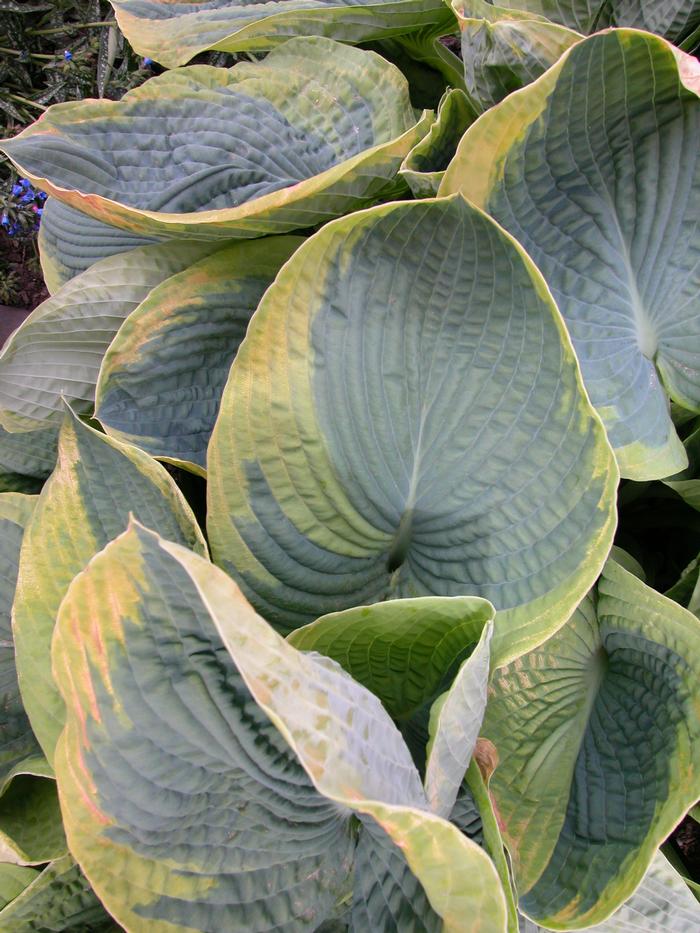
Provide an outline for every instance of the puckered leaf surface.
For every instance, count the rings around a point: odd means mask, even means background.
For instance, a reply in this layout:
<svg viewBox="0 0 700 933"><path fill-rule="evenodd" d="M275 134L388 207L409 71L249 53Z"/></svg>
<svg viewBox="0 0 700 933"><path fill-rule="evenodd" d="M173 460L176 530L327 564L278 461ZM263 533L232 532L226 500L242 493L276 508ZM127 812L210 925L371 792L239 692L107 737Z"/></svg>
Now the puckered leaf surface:
<svg viewBox="0 0 700 933"><path fill-rule="evenodd" d="M374 53L351 48L324 38L292 39L257 63L242 62L230 69L196 65L166 73L128 92L120 101L80 101L54 105L37 122L1 146L22 171L52 195L100 220L142 235L210 239L259 236L313 226L407 189L397 173L403 158L429 128L433 116L427 111L417 123L405 79L397 68Z"/></svg>
<svg viewBox="0 0 700 933"><path fill-rule="evenodd" d="M95 385L104 354L124 320L159 283L197 261L215 248L213 244L187 241L167 243L144 247L107 258L72 280L34 310L11 336L0 353L0 422L8 431L23 432L47 428L61 423L65 402L73 404L78 412L91 412L94 402Z"/></svg>
<svg viewBox="0 0 700 933"><path fill-rule="evenodd" d="M206 452L230 366L258 302L280 268L303 241L300 237L284 237L232 244L162 283L124 322L103 360L96 391L96 415L111 435L138 446L154 456L181 462L202 471L206 464Z"/></svg>
<svg viewBox="0 0 700 933"><path fill-rule="evenodd" d="M560 626L594 579L608 551L613 528L616 469L601 426L583 392L576 362L559 315L536 269L492 221L458 197L382 206L329 225L305 243L285 266L262 300L232 367L209 450L209 535L216 561L232 573L262 615L287 633L324 613L393 597L476 595L489 599L498 609L493 657L514 656Z"/></svg>
<svg viewBox="0 0 700 933"><path fill-rule="evenodd" d="M389 600L369 606L356 607L321 617L315 622L294 631L287 638L299 650L315 651L331 658L379 698L394 720L407 719L435 699L450 685L460 666L477 645L486 624L494 618L494 607L485 600L475 597L421 597L412 599Z"/></svg>
<svg viewBox="0 0 700 933"><path fill-rule="evenodd" d="M537 81L484 114L466 133L440 187L441 195L459 190L474 203L484 208L516 237L542 271L565 318L580 361L588 393L603 418L623 475L635 479L663 478L682 469L687 461L669 414L665 388L673 399L694 411L700 408L700 137L700 65L659 38L631 30L613 30L579 42Z"/></svg>
<svg viewBox="0 0 700 933"><path fill-rule="evenodd" d="M557 61L566 49L581 39L580 33L557 23L505 4L493 5L487 0L452 0L452 6L460 28L465 85L472 102L485 111L509 94L532 82Z"/></svg>
<svg viewBox="0 0 700 933"><path fill-rule="evenodd" d="M132 233L102 222L52 197L45 202L38 239L43 277L50 294L55 294L66 282L85 271L97 262L110 256L156 242L154 238Z"/></svg>
<svg viewBox="0 0 700 933"><path fill-rule="evenodd" d="M10 433L0 426L0 492L34 493L39 491L45 478L49 476L56 463L57 431L54 427L26 433Z"/></svg>
<svg viewBox="0 0 700 933"><path fill-rule="evenodd" d="M110 911L134 933L235 928L253 931L315 929L349 897L355 844L349 818L353 810L375 823L382 840L364 842L386 849L386 837L413 874L413 910L419 910L422 896L429 929L464 930L464 918L476 917L495 931L504 929L504 901L494 868L481 850L449 824L429 813L419 777L401 737L378 700L330 660L297 652L256 615L229 577L203 559L133 524L74 580L61 607L54 647L54 669L67 705L67 725L57 750L57 774L71 849ZM355 885L386 885L391 904L397 887L376 859L370 859L374 878L356 870Z"/></svg>
<svg viewBox="0 0 700 933"><path fill-rule="evenodd" d="M55 743L64 721L63 704L50 672L50 648L57 610L71 580L102 547L126 527L130 513L148 522L170 537L206 553L206 547L191 510L165 469L141 451L98 433L71 415L66 415L60 437L58 466L44 488L26 530L22 546L13 618L17 668L23 701L36 735L48 759L52 762Z"/></svg>
<svg viewBox="0 0 700 933"><path fill-rule="evenodd" d="M495 674L484 723L484 733L496 746L500 761L490 784L504 827L504 838L512 854L521 910L550 929L577 929L603 920L634 892L659 846L696 800L700 766L700 725L696 676L700 659L700 628L696 617L649 587L614 562L609 560L597 586L563 628L545 644Z"/></svg>
<svg viewBox="0 0 700 933"><path fill-rule="evenodd" d="M443 24L449 29L450 18L443 4L435 0L358 0L284 0L205 0L196 4L169 0L111 0L120 27L134 48L141 54L149 56L170 68L184 64L201 51L208 49L231 51L268 49L294 36L307 35L323 35L346 42L356 43L385 36L407 33L422 27Z"/></svg>
<svg viewBox="0 0 700 933"><path fill-rule="evenodd" d="M700 25L700 3L696 0L498 0L501 7L535 14L587 34L610 26L631 27L647 30L675 42Z"/></svg>

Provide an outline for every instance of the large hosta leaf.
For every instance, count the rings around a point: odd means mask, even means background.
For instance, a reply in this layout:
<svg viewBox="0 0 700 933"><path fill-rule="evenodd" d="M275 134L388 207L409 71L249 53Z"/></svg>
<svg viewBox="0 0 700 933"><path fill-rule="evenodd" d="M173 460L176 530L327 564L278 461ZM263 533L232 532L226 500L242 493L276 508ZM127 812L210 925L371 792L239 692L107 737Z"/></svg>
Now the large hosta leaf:
<svg viewBox="0 0 700 933"><path fill-rule="evenodd" d="M58 465L42 492L26 531L22 547L13 619L18 673L23 702L35 732L48 759L52 760L56 740L63 724L63 704L51 675L50 646L58 608L71 580L103 546L126 527L130 513L148 522L164 534L206 553L206 546L190 509L165 469L139 450L98 433L70 414L66 416L61 432Z"/></svg>
<svg viewBox="0 0 700 933"><path fill-rule="evenodd" d="M85 271L97 262L110 256L153 243L154 239L130 232L104 223L54 198L49 198L44 207L38 239L43 276L50 294L54 294L69 280Z"/></svg>
<svg viewBox="0 0 700 933"><path fill-rule="evenodd" d="M490 213L519 240L542 271L568 324L590 397L602 415L624 476L638 479L663 478L683 468L687 458L670 419L664 386L673 399L692 409L700 409L700 263L700 99L700 65L659 38L627 29L598 34L574 46L538 81L490 110L466 132L440 189L443 195L457 190Z"/></svg>
<svg viewBox="0 0 700 933"><path fill-rule="evenodd" d="M103 356L122 323L156 285L200 259L215 247L211 244L187 241L166 243L140 248L105 259L66 284L53 296L38 306L12 335L0 353L0 423L9 431L26 432L61 423L65 402L72 403L78 412L92 412L95 386Z"/></svg>
<svg viewBox="0 0 700 933"><path fill-rule="evenodd" d="M138 52L150 56L170 68L186 63L199 52L208 49L234 51L270 48L296 35L322 35L353 43L409 32L422 27L443 23L448 31L450 19L443 4L435 0L322 0L267 0L205 0L196 4L169 0L111 0L121 29Z"/></svg>
<svg viewBox="0 0 700 933"><path fill-rule="evenodd" d="M284 237L232 244L158 286L121 327L103 361L96 392L96 415L111 435L137 445L154 456L184 462L201 470L205 467L207 447L230 366L258 302L280 268L303 241L300 237Z"/></svg>
<svg viewBox="0 0 700 933"><path fill-rule="evenodd" d="M578 928L603 920L631 894L643 876L657 848L697 799L700 767L700 720L698 715L697 672L700 661L700 629L696 617L654 591L614 562L608 561L596 589L585 599L568 624L546 643L495 674L484 723L484 734L495 743L500 760L490 786L504 825L504 837L513 857L521 911L554 930Z"/></svg>
<svg viewBox="0 0 700 933"><path fill-rule="evenodd" d="M25 527L34 509L37 497L12 493L2 493L0 497L0 785L4 782L12 769L24 759L38 752L38 746L30 726L20 697L15 664L15 654L11 623L11 611L14 598L21 545Z"/></svg>
<svg viewBox="0 0 700 933"><path fill-rule="evenodd" d="M407 189L397 175L402 159L429 128L432 117L427 112L417 124L405 79L395 67L377 55L320 38L292 39L257 63L240 63L230 69L194 66L166 73L127 93L120 101L82 101L56 105L15 139L2 142L2 148L26 174L64 202L102 220L139 234L209 239L258 236L312 226L364 206L382 196Z"/></svg>
<svg viewBox="0 0 700 933"><path fill-rule="evenodd" d="M205 560L135 525L110 545L74 580L61 607L54 647L54 668L67 705L67 726L57 749L57 771L69 842L75 855L109 910L131 931L315 929L350 896L354 840L349 817L356 810L371 829L361 848L370 844L381 857L357 862L354 883L366 904L375 886L384 884L390 914L414 918L420 908L430 930L504 929L504 900L495 871L485 855L451 825L427 812L420 780L401 737L377 699L331 661L296 651L257 616L228 577ZM381 865L395 867L401 866L398 883Z"/></svg>
<svg viewBox="0 0 700 933"><path fill-rule="evenodd" d="M577 365L560 318L535 268L491 220L458 197L382 206L329 225L304 244L282 270L262 300L233 365L209 450L209 533L216 561L233 574L262 615L287 633L324 613L393 597L481 595L498 608L494 656L514 656L560 626L594 579L608 551L613 528L616 470L603 431L582 390Z"/></svg>
<svg viewBox="0 0 700 933"><path fill-rule="evenodd" d="M498 0L502 7L536 14L581 32L588 33L610 26L632 27L656 33L672 41L679 40L695 29L700 23L700 2L696 0Z"/></svg>
<svg viewBox="0 0 700 933"><path fill-rule="evenodd" d="M516 9L510 9L507 4L493 5L487 0L451 0L460 27L465 86L473 103L484 111L512 92L519 89L537 78L560 58L564 51L581 39L580 33L548 20Z"/></svg>

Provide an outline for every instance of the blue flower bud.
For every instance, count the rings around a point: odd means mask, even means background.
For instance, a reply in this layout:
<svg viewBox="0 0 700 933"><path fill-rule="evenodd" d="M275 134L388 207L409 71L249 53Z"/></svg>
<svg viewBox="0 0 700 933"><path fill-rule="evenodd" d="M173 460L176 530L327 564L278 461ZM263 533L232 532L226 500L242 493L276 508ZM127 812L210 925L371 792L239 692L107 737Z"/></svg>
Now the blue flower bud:
<svg viewBox="0 0 700 933"><path fill-rule="evenodd" d="M19 178L19 184L23 187L21 188L27 189L31 188L31 182L26 178L21 178L20 180Z"/></svg>
<svg viewBox="0 0 700 933"><path fill-rule="evenodd" d="M73 57L72 52L68 50L64 50L63 56L66 61L71 61Z"/></svg>
<svg viewBox="0 0 700 933"><path fill-rule="evenodd" d="M43 191L39 191L38 194L38 198L43 201L45 201L48 197L47 193Z"/></svg>
<svg viewBox="0 0 700 933"><path fill-rule="evenodd" d="M35 197L34 192L30 190L25 193L21 199L21 203L26 204L33 202Z"/></svg>
<svg viewBox="0 0 700 933"><path fill-rule="evenodd" d="M144 57L143 60L143 67L145 68L149 67L153 64L153 60L152 59L148 57Z"/></svg>
<svg viewBox="0 0 700 933"><path fill-rule="evenodd" d="M9 227L10 221L8 215L4 212L0 218L0 224L5 227Z"/></svg>
<svg viewBox="0 0 700 933"><path fill-rule="evenodd" d="M12 194L13 196L18 197L23 191L24 190L21 185L17 184L15 184L12 188Z"/></svg>

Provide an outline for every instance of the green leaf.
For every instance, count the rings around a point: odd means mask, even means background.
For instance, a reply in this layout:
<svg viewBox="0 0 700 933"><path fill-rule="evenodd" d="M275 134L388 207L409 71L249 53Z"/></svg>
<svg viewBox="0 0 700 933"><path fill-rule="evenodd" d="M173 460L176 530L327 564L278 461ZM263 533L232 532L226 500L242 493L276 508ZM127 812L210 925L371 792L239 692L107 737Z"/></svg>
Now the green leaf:
<svg viewBox="0 0 700 933"><path fill-rule="evenodd" d="M696 616L700 616L700 554L685 569L678 581L666 591L665 595L685 607Z"/></svg>
<svg viewBox="0 0 700 933"><path fill-rule="evenodd" d="M449 163L465 130L474 120L477 114L463 91L455 88L447 91L440 102L436 120L427 135L414 146L402 163L400 173L410 187L415 198L430 197L435 195Z"/></svg>
<svg viewBox="0 0 700 933"><path fill-rule="evenodd" d="M66 855L50 863L40 874L32 869L23 869L33 873L33 877L27 874L24 889L0 912L0 933L115 933L121 929L107 914L95 895L86 879L70 855ZM0 879L4 876L10 866L2 865L0 869Z"/></svg>
<svg viewBox="0 0 700 933"><path fill-rule="evenodd" d="M406 33L425 26L444 24L447 30L451 18L444 5L436 0L380 0L369 3L364 0L360 3L299 0L264 2L260 0L207 0L194 6L187 3L164 0L111 0L121 30L138 53L149 56L169 68L184 64L200 52L211 48L225 51L266 50L292 37L302 35L323 35L354 44L367 40Z"/></svg>
<svg viewBox="0 0 700 933"><path fill-rule="evenodd" d="M423 597L411 599L397 599L329 614L291 633L287 641L300 650L317 652L335 660L357 681L379 697L394 721L407 720L434 701L452 682L461 664L478 644L486 625L494 619L494 607L485 600L475 597Z"/></svg>
<svg viewBox="0 0 700 933"><path fill-rule="evenodd" d="M30 759L26 764L18 766L3 788L0 798L0 855L3 861L10 861L22 864L41 864L64 855L67 850L55 780L47 775L46 760L40 759L36 762L38 767L34 768L34 760ZM44 773L33 774L33 770Z"/></svg>
<svg viewBox="0 0 700 933"><path fill-rule="evenodd" d="M0 863L0 910L21 893L38 875L38 871L30 867L16 865L12 863Z"/></svg>
<svg viewBox="0 0 700 933"><path fill-rule="evenodd" d="M576 929L602 921L632 894L661 844L696 799L700 768L700 729L696 683L700 654L700 631L696 617L652 589L612 561L607 562L597 587L565 626L545 644L495 674L482 731L495 744L500 760L490 785L502 821L504 838L511 852L521 911L551 929Z"/></svg>
<svg viewBox="0 0 700 933"><path fill-rule="evenodd" d="M20 697L15 661L15 654L11 622L11 611L14 598L21 545L25 527L36 505L37 497L12 493L1 493L0 498L0 786L4 782L14 767L29 756L38 752L38 745L32 731Z"/></svg>
<svg viewBox="0 0 700 933"><path fill-rule="evenodd" d="M68 413L61 429L58 466L43 490L27 528L22 547L13 617L17 669L23 702L34 731L48 760L52 763L55 743L64 723L63 704L51 674L50 647L57 611L70 581L104 545L126 527L130 513L147 521L172 539L179 540L206 554L206 547L191 510L165 469L141 451L101 434Z"/></svg>
<svg viewBox="0 0 700 933"><path fill-rule="evenodd" d="M332 661L296 651L255 614L231 579L204 559L133 524L74 579L62 604L53 648L54 666L67 706L67 726L58 744L56 766L70 846L110 912L133 933L224 929L316 929L349 895L354 844L350 818L353 812L374 820L399 848L446 931L464 930L464 916L477 917L495 931L503 930L504 903L497 877L487 857L451 825L428 813L420 780L399 734L376 697L356 683Z"/></svg>
<svg viewBox="0 0 700 933"><path fill-rule="evenodd" d="M452 7L457 17L461 33L462 58L464 63L465 86L471 99L483 112L511 93L532 82L557 61L566 50L581 39L580 33L536 16L510 8L507 2L499 6L493 5L487 0L452 0Z"/></svg>
<svg viewBox="0 0 700 933"><path fill-rule="evenodd" d="M37 122L1 146L25 175L63 202L105 222L142 235L207 239L246 238L310 227L407 189L397 172L404 157L429 128L433 114L426 112L417 123L405 80L397 68L373 53L351 48L323 38L293 38L257 63L240 63L230 69L199 65L167 72L128 92L120 101L79 101L52 106Z"/></svg>
<svg viewBox="0 0 700 933"><path fill-rule="evenodd" d="M260 613L285 633L322 614L393 597L476 595L489 599L499 611L492 655L498 664L536 644L563 623L598 573L611 544L617 474L604 432L583 391L577 366L562 321L536 269L499 227L459 197L380 206L324 227L296 252L264 296L233 364L208 452L209 534L215 561L235 577Z"/></svg>
<svg viewBox="0 0 700 933"><path fill-rule="evenodd" d="M43 276L50 294L54 294L71 279L85 271L97 262L110 256L157 242L154 238L145 237L104 223L52 197L45 202L38 239Z"/></svg>
<svg viewBox="0 0 700 933"><path fill-rule="evenodd" d="M96 391L96 415L111 435L142 448L154 457L165 458L199 470L205 469L207 447L231 364L257 304L281 266L304 240L298 237L284 237L232 244L157 286L123 324L103 360Z"/></svg>
<svg viewBox="0 0 700 933"><path fill-rule="evenodd" d="M606 920L587 929L593 933L695 933L700 923L700 907L688 890L679 874L674 870L661 852L657 852L642 882L626 903ZM542 928L523 916L521 920L521 933L545 933Z"/></svg>
<svg viewBox="0 0 700 933"><path fill-rule="evenodd" d="M488 622L484 627L480 640L468 659L463 663L449 690L435 703L431 712L429 727L430 735L424 783L431 811L447 819L452 812L460 789L476 746L486 707L490 660L490 644L493 633L493 622Z"/></svg>
<svg viewBox="0 0 700 933"><path fill-rule="evenodd" d="M656 33L674 42L689 34L700 24L700 3L696 0L499 0L502 6L539 15L587 34L609 26L632 27Z"/></svg>
<svg viewBox="0 0 700 933"><path fill-rule="evenodd" d="M56 428L22 433L10 433L0 426L0 492L34 493L40 490L44 480L52 471L56 462L57 432Z"/></svg>
<svg viewBox="0 0 700 933"><path fill-rule="evenodd" d="M664 478L685 467L687 459L670 417L665 389L676 402L696 411L700 406L700 314L698 310L699 280L696 261L700 232L697 222L700 191L700 65L655 36L629 30L619 30L596 35L575 45L536 82L492 108L467 130L439 190L444 195L458 190L504 225L520 242L543 273L569 328L590 397L603 419L624 476L636 479Z"/></svg>
<svg viewBox="0 0 700 933"><path fill-rule="evenodd" d="M9 431L24 432L59 424L63 417L64 401L73 404L79 413L92 412L95 386L103 356L122 323L156 285L200 259L215 248L211 244L188 242L171 242L137 249L107 258L72 280L34 310L11 336L0 353L0 422Z"/></svg>

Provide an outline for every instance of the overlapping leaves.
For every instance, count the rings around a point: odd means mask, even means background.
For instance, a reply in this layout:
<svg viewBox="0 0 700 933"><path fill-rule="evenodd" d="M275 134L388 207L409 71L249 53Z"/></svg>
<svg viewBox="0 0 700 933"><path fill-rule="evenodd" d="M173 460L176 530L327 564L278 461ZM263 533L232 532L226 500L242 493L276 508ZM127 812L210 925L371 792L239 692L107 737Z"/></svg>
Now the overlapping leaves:
<svg viewBox="0 0 700 933"><path fill-rule="evenodd" d="M67 205L129 231L150 236L192 236L202 239L252 237L312 226L406 189L396 174L403 158L430 127L429 114L418 120L410 104L406 82L399 70L379 56L320 38L292 39L257 63L240 63L230 69L196 65L164 74L127 93L120 101L81 101L52 106L38 122L1 146L21 171Z"/></svg>
<svg viewBox="0 0 700 933"><path fill-rule="evenodd" d="M347 919L352 930L386 928L388 921L446 930L505 929L505 902L495 870L485 854L449 823L430 813L419 775L399 734L377 698L328 660L296 651L255 614L228 577L206 561L134 524L75 578L62 605L54 647L54 667L67 706L67 726L57 749L56 766L70 846L107 907L129 930L210 929L230 925L246 930L313 928L350 907ZM360 817L359 840L353 839L351 813ZM115 884L114 865L119 863L121 879Z"/></svg>

